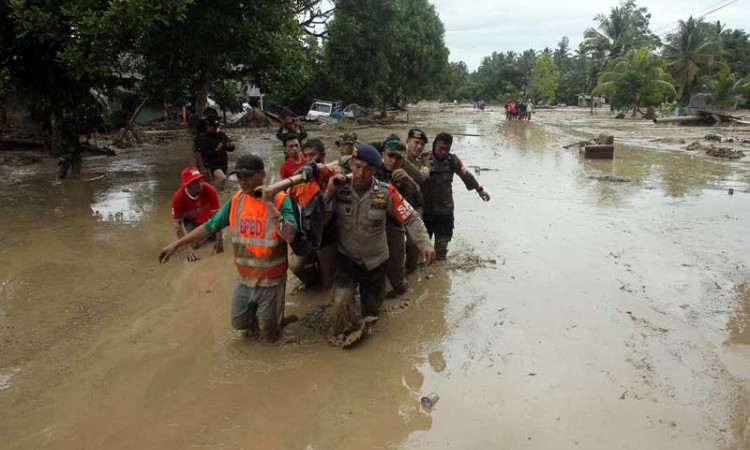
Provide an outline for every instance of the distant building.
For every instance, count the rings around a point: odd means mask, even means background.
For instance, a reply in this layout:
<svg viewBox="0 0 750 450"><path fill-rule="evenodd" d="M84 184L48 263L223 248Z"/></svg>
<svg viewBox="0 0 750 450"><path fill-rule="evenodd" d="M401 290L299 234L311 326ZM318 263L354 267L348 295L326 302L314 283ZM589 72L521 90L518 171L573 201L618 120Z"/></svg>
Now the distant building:
<svg viewBox="0 0 750 450"><path fill-rule="evenodd" d="M606 105L606 100L604 96L594 96L583 94L577 94L578 102L578 107L591 107L593 102L593 107L600 107Z"/></svg>

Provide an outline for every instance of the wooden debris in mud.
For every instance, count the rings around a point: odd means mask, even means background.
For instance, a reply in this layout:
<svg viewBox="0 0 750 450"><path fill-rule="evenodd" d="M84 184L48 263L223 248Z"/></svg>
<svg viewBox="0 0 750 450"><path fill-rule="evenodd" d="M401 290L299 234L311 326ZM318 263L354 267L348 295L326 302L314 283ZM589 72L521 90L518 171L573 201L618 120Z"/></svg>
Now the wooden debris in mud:
<svg viewBox="0 0 750 450"><path fill-rule="evenodd" d="M455 271L457 270L465 272L471 272L477 269L484 268L489 268L498 264L496 259L484 258L474 254L458 253L449 262L447 269Z"/></svg>
<svg viewBox="0 0 750 450"><path fill-rule="evenodd" d="M592 175L587 178L600 181L604 181L621 183L634 181L634 179L626 177L622 177L611 175Z"/></svg>
<svg viewBox="0 0 750 450"><path fill-rule="evenodd" d="M705 151L706 155L714 157L730 159L739 159L745 156L744 151L736 151L730 148L724 147L716 147L712 145L712 146Z"/></svg>

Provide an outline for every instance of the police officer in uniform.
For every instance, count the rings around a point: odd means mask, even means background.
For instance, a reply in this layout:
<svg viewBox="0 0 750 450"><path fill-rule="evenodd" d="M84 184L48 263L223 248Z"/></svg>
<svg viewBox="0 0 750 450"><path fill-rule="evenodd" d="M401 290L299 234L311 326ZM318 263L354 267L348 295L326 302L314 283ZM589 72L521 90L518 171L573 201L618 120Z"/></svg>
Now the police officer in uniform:
<svg viewBox="0 0 750 450"><path fill-rule="evenodd" d="M421 187L424 201L423 216L430 237L435 236L436 260L446 260L448 244L452 238L454 225L454 204L452 192L452 183L454 174L459 176L468 190L475 190L484 201L490 201L490 195L479 184L475 177L467 170L458 156L450 152L453 140L452 134L441 133L436 136L432 146L432 152L429 157L430 173L429 177Z"/></svg>
<svg viewBox="0 0 750 450"><path fill-rule="evenodd" d="M351 183L347 183L347 178L341 174L334 175L324 194L324 201L335 216L338 231L337 246L338 251L333 290L333 304L331 312L331 327L332 337L344 335L356 329L365 317L378 315L379 309L385 297L385 279L389 255L386 234L386 220L388 215L403 225L418 245L427 264L431 263L434 257L434 251L421 218L393 186L376 180L374 176L382 165L382 157L372 145L357 143L348 164L352 174ZM361 309L356 310L355 293L359 286Z"/></svg>

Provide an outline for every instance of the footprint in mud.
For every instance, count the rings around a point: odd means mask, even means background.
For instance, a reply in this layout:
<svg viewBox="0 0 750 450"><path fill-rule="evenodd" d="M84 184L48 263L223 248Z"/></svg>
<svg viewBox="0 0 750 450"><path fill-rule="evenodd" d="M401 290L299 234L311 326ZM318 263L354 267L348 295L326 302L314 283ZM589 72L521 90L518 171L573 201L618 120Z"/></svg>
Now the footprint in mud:
<svg viewBox="0 0 750 450"><path fill-rule="evenodd" d="M428 360L431 366L435 372L440 373L444 371L447 366L446 362L444 358L443 352L438 350L433 352L428 355Z"/></svg>

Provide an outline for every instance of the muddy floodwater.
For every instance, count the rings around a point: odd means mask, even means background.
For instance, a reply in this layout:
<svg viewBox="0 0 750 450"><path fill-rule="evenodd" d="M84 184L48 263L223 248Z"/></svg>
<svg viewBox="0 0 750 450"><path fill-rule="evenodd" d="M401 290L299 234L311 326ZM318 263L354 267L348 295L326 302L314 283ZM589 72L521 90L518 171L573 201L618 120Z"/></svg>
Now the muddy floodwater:
<svg viewBox="0 0 750 450"><path fill-rule="evenodd" d="M493 198L486 204L455 179L456 231L447 260L412 274L408 294L387 302L373 333L352 349L333 348L320 333L329 293L318 289L298 290L299 282L290 275L286 308L303 319L286 329L282 345L269 345L243 338L229 324L229 304L235 274L230 253L211 255L210 246L199 250L200 261L189 264L179 253L166 265L157 264L158 250L173 239L169 200L179 184L179 170L193 162L188 140L122 151L117 157L87 157L83 175L94 180L56 182L54 160L2 166L0 272L0 447L7 449L613 449L750 449L750 165L745 160L726 161L683 150L686 144L715 129L659 125L631 119L616 122L605 110L592 117L582 110L539 110L531 123L505 122L498 107L482 112L469 108L426 104L411 109L408 119L424 128L430 140L440 131L456 133L453 147ZM282 157L272 129L231 130L240 149L262 154L274 175ZM569 143L608 131L616 135L614 161L584 160ZM362 141L379 140L394 131L404 139L408 125L357 130ZM337 131L326 126L309 129L331 146ZM432 409L421 406L419 398L434 392L440 397ZM724 128L719 132L750 139L747 129Z"/></svg>

